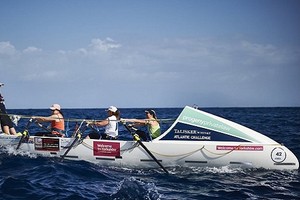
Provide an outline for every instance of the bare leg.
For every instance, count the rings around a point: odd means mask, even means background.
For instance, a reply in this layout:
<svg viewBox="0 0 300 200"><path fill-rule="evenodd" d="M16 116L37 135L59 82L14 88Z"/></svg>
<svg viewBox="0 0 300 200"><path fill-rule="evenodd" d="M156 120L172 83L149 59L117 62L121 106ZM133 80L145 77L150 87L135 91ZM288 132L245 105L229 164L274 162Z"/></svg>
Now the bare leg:
<svg viewBox="0 0 300 200"><path fill-rule="evenodd" d="M16 135L16 131L14 127L10 128L8 127L10 126L3 126L3 131L4 133L10 135L8 134L15 135Z"/></svg>
<svg viewBox="0 0 300 200"><path fill-rule="evenodd" d="M10 127L6 126L1 127L4 129L2 130L4 133L9 135L10 133L9 128Z"/></svg>
<svg viewBox="0 0 300 200"><path fill-rule="evenodd" d="M15 128L13 127L11 128L10 129L10 134L15 135L17 134Z"/></svg>

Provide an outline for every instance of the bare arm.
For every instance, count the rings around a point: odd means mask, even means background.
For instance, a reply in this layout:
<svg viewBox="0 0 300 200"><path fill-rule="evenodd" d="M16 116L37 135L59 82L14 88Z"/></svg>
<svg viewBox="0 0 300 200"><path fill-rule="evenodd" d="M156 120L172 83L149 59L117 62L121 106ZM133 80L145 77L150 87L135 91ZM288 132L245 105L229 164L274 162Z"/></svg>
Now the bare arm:
<svg viewBox="0 0 300 200"><path fill-rule="evenodd" d="M105 119L107 120L95 121L90 121L86 122L90 125L103 126L105 126L109 124L109 120Z"/></svg>
<svg viewBox="0 0 300 200"><path fill-rule="evenodd" d="M33 117L33 119L34 119L38 122L49 122L59 120L58 116L56 115L52 115L48 117Z"/></svg>
<svg viewBox="0 0 300 200"><path fill-rule="evenodd" d="M133 126L144 126L149 123L149 120L143 119L123 119L124 121L134 123Z"/></svg>

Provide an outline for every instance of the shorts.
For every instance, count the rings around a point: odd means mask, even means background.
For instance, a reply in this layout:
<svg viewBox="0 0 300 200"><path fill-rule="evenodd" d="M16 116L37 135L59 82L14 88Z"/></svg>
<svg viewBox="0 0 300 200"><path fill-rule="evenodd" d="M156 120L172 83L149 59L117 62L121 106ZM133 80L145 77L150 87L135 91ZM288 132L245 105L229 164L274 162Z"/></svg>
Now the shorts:
<svg viewBox="0 0 300 200"><path fill-rule="evenodd" d="M1 113L0 117L0 121L2 129L2 131L4 126L8 126L10 128L14 127L13 126L13 124L11 120L8 115L4 114Z"/></svg>

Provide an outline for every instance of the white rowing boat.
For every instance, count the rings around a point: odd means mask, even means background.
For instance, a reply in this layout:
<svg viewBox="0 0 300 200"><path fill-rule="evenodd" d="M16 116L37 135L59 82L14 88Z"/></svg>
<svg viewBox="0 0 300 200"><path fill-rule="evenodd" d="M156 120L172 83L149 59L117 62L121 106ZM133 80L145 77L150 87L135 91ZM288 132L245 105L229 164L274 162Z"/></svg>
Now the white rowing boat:
<svg viewBox="0 0 300 200"><path fill-rule="evenodd" d="M298 159L288 148L264 135L248 128L233 122L188 106L186 106L173 124L159 137L149 142L114 140L103 140L83 139L79 137L71 138L57 138L49 137L31 136L27 139L20 142L21 137L0 134L0 146L4 147L11 146L18 147L18 151L27 152L48 157L60 157L61 159L82 160L103 165L124 167L145 168L152 168L160 165L164 170L164 167L180 166L187 167L193 166L200 167L217 167L226 166L248 168L285 169L299 169L299 164Z"/></svg>

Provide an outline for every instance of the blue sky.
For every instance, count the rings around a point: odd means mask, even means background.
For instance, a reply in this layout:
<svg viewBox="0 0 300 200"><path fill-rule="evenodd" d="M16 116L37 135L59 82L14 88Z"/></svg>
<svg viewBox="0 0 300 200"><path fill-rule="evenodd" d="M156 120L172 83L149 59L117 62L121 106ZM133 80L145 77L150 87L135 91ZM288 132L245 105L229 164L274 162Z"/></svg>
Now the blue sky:
<svg viewBox="0 0 300 200"><path fill-rule="evenodd" d="M119 107L179 107L196 104L201 107L239 107L262 106L300 106L300 22L300 0L229 0L223 1L205 0L180 0L149 1L137 0L112 1L72 0L66 1L0 0L0 79L5 85L1 90L8 108L45 108L54 103L59 103L64 108L75 108L106 107L113 104Z"/></svg>

